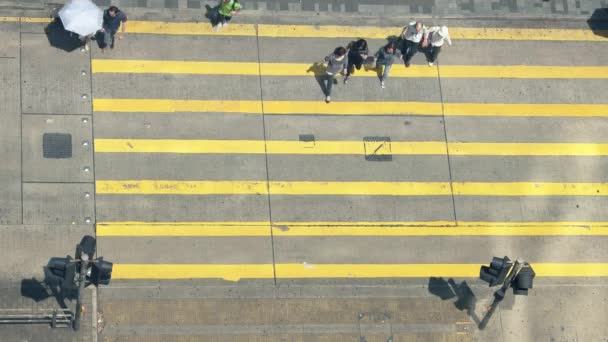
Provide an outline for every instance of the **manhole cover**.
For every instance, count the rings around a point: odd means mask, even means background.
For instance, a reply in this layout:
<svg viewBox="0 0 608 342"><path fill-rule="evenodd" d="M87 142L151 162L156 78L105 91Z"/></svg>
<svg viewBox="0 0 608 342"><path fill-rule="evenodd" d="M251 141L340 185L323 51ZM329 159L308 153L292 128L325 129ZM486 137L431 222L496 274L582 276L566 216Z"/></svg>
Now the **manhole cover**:
<svg viewBox="0 0 608 342"><path fill-rule="evenodd" d="M368 161L392 161L391 142L390 137L371 136L369 137L364 137L363 142L364 143L365 159Z"/></svg>
<svg viewBox="0 0 608 342"><path fill-rule="evenodd" d="M72 158L72 139L71 134L53 133L44 133L43 136L43 158Z"/></svg>

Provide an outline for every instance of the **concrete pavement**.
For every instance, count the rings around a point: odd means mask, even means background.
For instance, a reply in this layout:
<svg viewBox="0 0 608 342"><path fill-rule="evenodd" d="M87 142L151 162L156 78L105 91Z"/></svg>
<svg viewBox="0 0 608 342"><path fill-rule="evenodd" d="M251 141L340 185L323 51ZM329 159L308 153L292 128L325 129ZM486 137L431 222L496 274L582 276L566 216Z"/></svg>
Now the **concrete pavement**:
<svg viewBox="0 0 608 342"><path fill-rule="evenodd" d="M587 79L575 75L562 79L490 76L488 69L478 69L467 78L442 76L442 69L484 65L508 68L516 65L594 67L604 73L608 46L604 40L559 41L504 34L494 40L480 40L466 31L443 51L435 75L411 78L404 67L402 77L390 77L384 90L375 78L354 76L348 84L335 86L332 105L326 105L314 75L239 74L228 65L200 74L185 66L180 73L151 69L144 73L96 72L95 60L110 60L231 62L276 65L287 63L308 66L348 39L327 38L310 27L280 37L260 36L253 26L237 26L217 37L200 25L184 35L171 22L154 32L130 33L113 51L69 54L50 49L41 30L43 23L3 22L0 28L9 43L3 50L8 92L3 117L22 126L3 126L7 164L0 179L8 195L2 198L0 222L6 223L3 276L11 286L38 273L48 257L71 253L79 237L101 227L124 226L121 235L110 229L99 237L99 253L115 263L114 281L97 296L101 325L82 332L85 337L98 327L103 341L239 341L243 340L346 341L428 340L433 341L534 341L555 339L602 342L608 334L601 321L606 314L606 233L604 155L606 116L602 93L607 77ZM479 267L495 256L523 257L539 267L531 296L504 303L486 331L474 328L492 294L476 276ZM153 150L170 142L157 142L149 152L132 151L142 139L202 142L213 147L226 140L249 141L215 153ZM72 134L72 159L47 159L41 150L43 133ZM438 142L445 152L432 154L391 153L389 142L395 150L405 143ZM495 144L496 152L510 148L520 152L505 155L495 152L452 154L458 143ZM363 153L320 154L324 142L359 144ZM119 139L129 148L119 152L97 150L97 139ZM304 153L270 153L271 141L303 147ZM562 143L548 157L533 143ZM491 21L472 24L456 20L447 22L453 27L482 27ZM15 255L32 249L34 256L22 264ZM421 53L413 61L416 68L428 68ZM33 341L41 339L42 331L24 329ZM382 36L368 40L374 50L385 42ZM390 161L367 158L370 147L376 156L391 156ZM250 144L264 146L261 153L245 152ZM125 111L118 99L133 101L133 108ZM570 29L583 30L585 23L568 23ZM556 50L580 52L555 58ZM128 186L104 186L112 181L125 181ZM473 195L460 193L459 187L479 191ZM490 233L468 233L474 226ZM21 336L13 327L6 336ZM193 279L179 279L181 274L191 274ZM304 24L306 17L289 19ZM440 183L447 187L427 189Z"/></svg>

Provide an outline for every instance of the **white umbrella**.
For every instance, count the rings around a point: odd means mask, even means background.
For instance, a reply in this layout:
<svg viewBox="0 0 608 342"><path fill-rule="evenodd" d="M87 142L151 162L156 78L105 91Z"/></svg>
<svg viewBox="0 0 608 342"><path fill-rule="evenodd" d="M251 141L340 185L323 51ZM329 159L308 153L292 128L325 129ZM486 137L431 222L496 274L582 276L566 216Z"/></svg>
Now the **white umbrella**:
<svg viewBox="0 0 608 342"><path fill-rule="evenodd" d="M58 13L65 29L83 36L92 35L102 28L103 20L103 11L99 8L91 0L69 0Z"/></svg>

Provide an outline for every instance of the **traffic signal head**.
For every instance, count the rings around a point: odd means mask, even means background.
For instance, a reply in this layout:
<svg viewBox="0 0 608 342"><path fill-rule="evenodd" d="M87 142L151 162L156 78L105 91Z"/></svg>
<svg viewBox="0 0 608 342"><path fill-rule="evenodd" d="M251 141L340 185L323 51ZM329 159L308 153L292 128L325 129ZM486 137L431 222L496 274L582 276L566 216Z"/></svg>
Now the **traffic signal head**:
<svg viewBox="0 0 608 342"><path fill-rule="evenodd" d="M528 289L533 288L533 278L535 277L535 273L529 264L525 263L524 265L512 281L511 286L512 284L513 290L515 295L528 295Z"/></svg>
<svg viewBox="0 0 608 342"><path fill-rule="evenodd" d="M92 283L96 286L100 285L108 285L110 282L113 264L113 263L106 261L105 262L101 256L94 262L92 267L91 272L89 279L91 283Z"/></svg>
<svg viewBox="0 0 608 342"><path fill-rule="evenodd" d="M490 287L498 285L504 283L506 277L511 269L513 264L509 258L505 256L504 258L494 257L489 267L487 266L481 266L480 273L480 278L485 281L488 282Z"/></svg>

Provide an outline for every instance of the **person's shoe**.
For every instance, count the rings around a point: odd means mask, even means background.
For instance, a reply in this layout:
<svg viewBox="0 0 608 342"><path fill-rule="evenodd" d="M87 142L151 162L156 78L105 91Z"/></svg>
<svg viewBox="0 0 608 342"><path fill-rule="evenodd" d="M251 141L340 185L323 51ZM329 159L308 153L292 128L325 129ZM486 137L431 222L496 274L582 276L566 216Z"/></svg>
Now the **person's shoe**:
<svg viewBox="0 0 608 342"><path fill-rule="evenodd" d="M107 48L101 48L101 52L104 53L105 53L105 49Z"/></svg>
<svg viewBox="0 0 608 342"><path fill-rule="evenodd" d="M228 23L227 22L223 24L224 29L225 28L228 27Z"/></svg>
<svg viewBox="0 0 608 342"><path fill-rule="evenodd" d="M87 44L85 44L84 49L85 51L89 51L89 45Z"/></svg>
<svg viewBox="0 0 608 342"><path fill-rule="evenodd" d="M410 67L410 63L405 63L405 67L408 68Z"/></svg>
<svg viewBox="0 0 608 342"><path fill-rule="evenodd" d="M385 82L383 81L381 81L381 88L384 89L385 87Z"/></svg>
<svg viewBox="0 0 608 342"><path fill-rule="evenodd" d="M326 103L330 103L331 101L331 97L330 96L326 96L325 101Z"/></svg>
<svg viewBox="0 0 608 342"><path fill-rule="evenodd" d="M218 30L219 32L222 27L223 27L223 23L219 22L221 23L218 23L215 27L215 31L217 32Z"/></svg>
<svg viewBox="0 0 608 342"><path fill-rule="evenodd" d="M343 83L346 84L348 83L348 77L345 77Z"/></svg>
<svg viewBox="0 0 608 342"><path fill-rule="evenodd" d="M338 82L337 78L334 78L333 80L333 84L337 85L338 83Z"/></svg>
<svg viewBox="0 0 608 342"><path fill-rule="evenodd" d="M433 62L428 62L429 67L431 67L435 64Z"/></svg>

